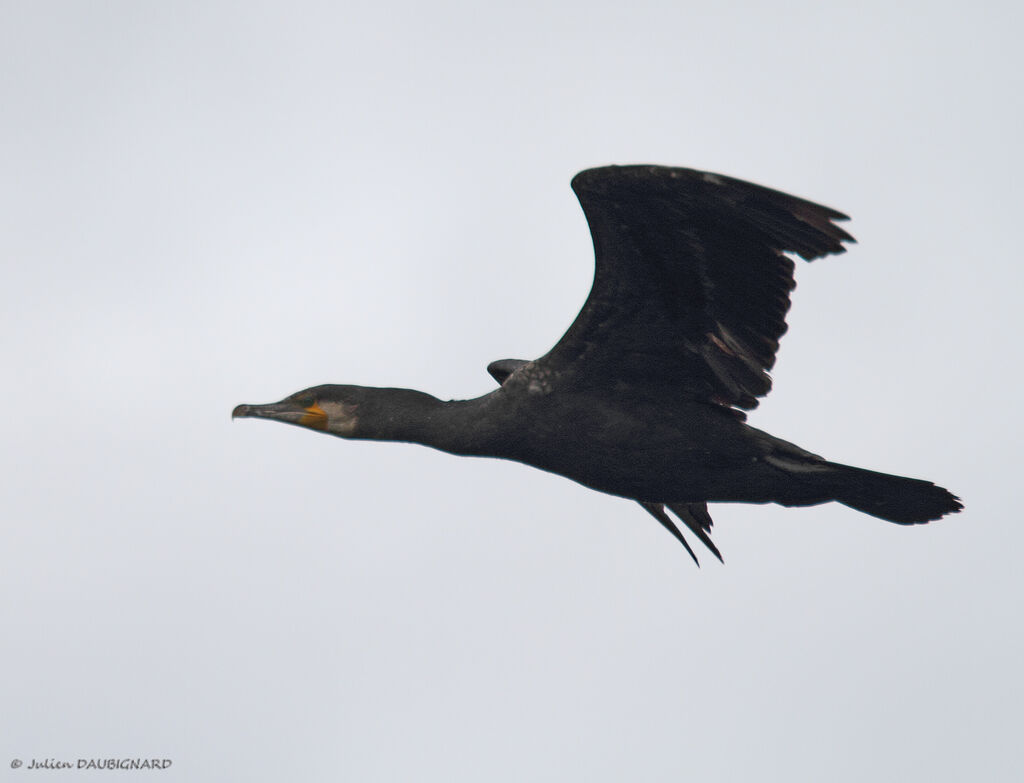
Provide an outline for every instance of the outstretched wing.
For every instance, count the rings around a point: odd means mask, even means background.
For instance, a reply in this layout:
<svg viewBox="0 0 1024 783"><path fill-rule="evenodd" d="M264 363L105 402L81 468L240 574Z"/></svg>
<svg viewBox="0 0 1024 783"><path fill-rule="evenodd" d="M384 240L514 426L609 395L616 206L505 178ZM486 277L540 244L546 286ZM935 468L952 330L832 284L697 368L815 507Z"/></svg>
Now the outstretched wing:
<svg viewBox="0 0 1024 783"><path fill-rule="evenodd" d="M678 391L704 401L750 409L772 386L767 371L773 366L794 286L794 262L784 253L793 252L807 260L845 251L842 243L853 238L833 222L848 219L842 213L796 197L728 177L686 169L651 166L615 166L581 171L572 182L589 224L595 248L596 270L592 290L581 312L557 345L536 363L538 372L553 373L581 388L619 383Z"/></svg>

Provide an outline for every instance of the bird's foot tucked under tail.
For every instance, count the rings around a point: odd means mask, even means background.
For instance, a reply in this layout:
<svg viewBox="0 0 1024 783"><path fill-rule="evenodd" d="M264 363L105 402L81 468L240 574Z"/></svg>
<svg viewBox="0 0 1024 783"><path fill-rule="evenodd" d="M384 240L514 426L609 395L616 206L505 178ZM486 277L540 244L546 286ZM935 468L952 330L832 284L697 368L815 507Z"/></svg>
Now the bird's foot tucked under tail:
<svg viewBox="0 0 1024 783"><path fill-rule="evenodd" d="M724 561L719 551L708 535L713 523L707 509L706 503L669 503L668 507L698 538L720 561ZM666 504L637 501L641 506L653 516L670 532L678 539L699 567L699 560L679 529L665 511Z"/></svg>

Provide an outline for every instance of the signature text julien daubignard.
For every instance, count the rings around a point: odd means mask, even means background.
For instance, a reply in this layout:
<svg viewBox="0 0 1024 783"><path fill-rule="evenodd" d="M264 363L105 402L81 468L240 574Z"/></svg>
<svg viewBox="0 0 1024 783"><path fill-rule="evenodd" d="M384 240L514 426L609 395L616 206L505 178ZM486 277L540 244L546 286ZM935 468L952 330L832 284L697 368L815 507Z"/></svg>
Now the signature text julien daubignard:
<svg viewBox="0 0 1024 783"><path fill-rule="evenodd" d="M33 759L25 769L121 769L129 770L136 769L167 769L172 765L172 761L167 759L124 758L90 759L79 759L75 762L52 759Z"/></svg>

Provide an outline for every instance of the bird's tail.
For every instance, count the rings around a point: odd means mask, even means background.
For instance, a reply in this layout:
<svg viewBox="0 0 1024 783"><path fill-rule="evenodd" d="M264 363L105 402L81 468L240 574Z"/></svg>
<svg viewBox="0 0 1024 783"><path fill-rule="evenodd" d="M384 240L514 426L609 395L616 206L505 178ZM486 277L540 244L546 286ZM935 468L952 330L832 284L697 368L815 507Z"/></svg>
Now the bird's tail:
<svg viewBox="0 0 1024 783"><path fill-rule="evenodd" d="M939 519L946 514L959 512L963 507L961 500L947 490L928 481L887 474L835 463L822 461L812 465L787 465L790 475L806 488L809 495L816 498L812 503L833 500L874 517L898 524L920 524Z"/></svg>

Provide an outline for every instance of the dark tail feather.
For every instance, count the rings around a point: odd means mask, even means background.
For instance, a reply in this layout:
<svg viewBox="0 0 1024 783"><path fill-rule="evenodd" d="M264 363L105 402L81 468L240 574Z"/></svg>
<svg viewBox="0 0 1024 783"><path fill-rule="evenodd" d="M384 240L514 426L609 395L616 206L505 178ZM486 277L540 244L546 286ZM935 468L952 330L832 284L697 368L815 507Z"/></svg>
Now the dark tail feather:
<svg viewBox="0 0 1024 783"><path fill-rule="evenodd" d="M903 477L832 463L826 463L830 470L820 475L822 483L827 485L832 499L849 507L878 518L898 524L918 524L936 520L947 514L959 512L963 507L961 501L947 490L928 481Z"/></svg>

